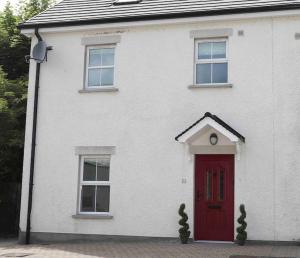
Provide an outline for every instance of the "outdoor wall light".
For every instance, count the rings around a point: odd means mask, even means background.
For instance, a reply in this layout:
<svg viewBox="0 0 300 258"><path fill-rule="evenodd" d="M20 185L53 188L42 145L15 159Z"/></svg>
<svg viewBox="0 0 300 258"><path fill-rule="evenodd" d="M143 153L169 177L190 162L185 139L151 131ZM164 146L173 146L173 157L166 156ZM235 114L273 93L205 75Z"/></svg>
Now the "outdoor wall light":
<svg viewBox="0 0 300 258"><path fill-rule="evenodd" d="M217 134L214 133L210 135L210 141L211 145L216 145L218 142L218 138Z"/></svg>

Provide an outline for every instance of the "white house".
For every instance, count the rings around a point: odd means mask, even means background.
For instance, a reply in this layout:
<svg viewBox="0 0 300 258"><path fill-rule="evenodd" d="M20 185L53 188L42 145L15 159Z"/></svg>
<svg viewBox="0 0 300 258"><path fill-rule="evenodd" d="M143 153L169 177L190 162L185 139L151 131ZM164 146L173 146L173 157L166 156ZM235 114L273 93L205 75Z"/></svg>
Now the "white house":
<svg viewBox="0 0 300 258"><path fill-rule="evenodd" d="M32 47L40 42L33 52L30 66L29 87L20 226L20 241L34 241L147 237L178 238L178 207L185 202L192 240L234 241L240 204L246 204L248 240L297 242L300 238L300 137L300 0L290 0L138 0L65 0L21 25L22 33L32 38ZM47 60L43 57L47 47Z"/></svg>

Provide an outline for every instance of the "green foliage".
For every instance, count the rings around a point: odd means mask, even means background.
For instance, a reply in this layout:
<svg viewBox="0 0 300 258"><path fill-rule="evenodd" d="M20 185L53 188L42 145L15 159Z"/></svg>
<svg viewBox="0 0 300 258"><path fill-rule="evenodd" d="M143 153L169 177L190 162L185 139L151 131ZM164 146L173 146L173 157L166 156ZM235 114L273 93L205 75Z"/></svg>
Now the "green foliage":
<svg viewBox="0 0 300 258"><path fill-rule="evenodd" d="M244 245L246 240L247 240L247 232L245 231L247 227L247 223L245 221L246 216L245 205L243 204L241 204L240 207L241 216L237 220L240 225L242 225L237 228L237 234L238 232L236 239L238 244L240 245Z"/></svg>
<svg viewBox="0 0 300 258"><path fill-rule="evenodd" d="M17 32L16 25L17 21L17 17L14 15L13 10L9 2L8 1L4 9L2 16L1 26L4 32L6 32L8 41L9 40L11 40Z"/></svg>
<svg viewBox="0 0 300 258"><path fill-rule="evenodd" d="M25 21L45 10L55 3L55 0L20 0L19 5L19 15L21 19L21 21Z"/></svg>
<svg viewBox="0 0 300 258"><path fill-rule="evenodd" d="M19 15L14 15L13 10L9 2L2 13L0 13L0 65L6 74L8 79L14 80L22 76L25 76L28 72L28 65L24 61L24 56L30 53L30 40L24 36L20 34L17 28L17 25L20 20Z"/></svg>
<svg viewBox="0 0 300 258"><path fill-rule="evenodd" d="M0 141L0 181L21 181L22 162L24 133L26 111L27 78L22 78L12 81L6 79L4 72L0 68Z"/></svg>
<svg viewBox="0 0 300 258"><path fill-rule="evenodd" d="M19 8L16 14L9 2L1 13L0 11L0 181L21 181L23 156L23 148L25 125L27 95L27 76L29 68L25 61L24 56L30 54L30 39L22 35L17 28L18 23L22 22L28 19L49 7L53 2L53 0L22 0L19 4Z"/></svg>
<svg viewBox="0 0 300 258"><path fill-rule="evenodd" d="M179 225L183 226L179 229L179 236L182 244L187 244L190 236L189 225L187 222L188 221L188 217L186 213L184 212L185 208L185 204L181 204L178 212L181 217L182 217L179 221Z"/></svg>

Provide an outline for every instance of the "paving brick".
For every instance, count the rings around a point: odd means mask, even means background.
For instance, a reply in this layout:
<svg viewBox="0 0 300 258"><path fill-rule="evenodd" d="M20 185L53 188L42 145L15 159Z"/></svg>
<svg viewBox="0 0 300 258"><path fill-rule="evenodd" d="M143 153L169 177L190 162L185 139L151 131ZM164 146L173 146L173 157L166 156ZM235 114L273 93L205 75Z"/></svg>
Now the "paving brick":
<svg viewBox="0 0 300 258"><path fill-rule="evenodd" d="M183 245L173 242L142 242L118 243L114 242L70 243L43 245L28 245L30 246L19 245L15 242L9 242L0 242L0 257L19 257L17 256L8 256L14 254L29 254L28 258L69 258L73 257L92 258L98 257L103 258L186 258L224 258L244 256L257 257L282 257L280 258L295 257L300 258L300 246L294 246L251 245L242 247L232 244L191 243L187 245Z"/></svg>

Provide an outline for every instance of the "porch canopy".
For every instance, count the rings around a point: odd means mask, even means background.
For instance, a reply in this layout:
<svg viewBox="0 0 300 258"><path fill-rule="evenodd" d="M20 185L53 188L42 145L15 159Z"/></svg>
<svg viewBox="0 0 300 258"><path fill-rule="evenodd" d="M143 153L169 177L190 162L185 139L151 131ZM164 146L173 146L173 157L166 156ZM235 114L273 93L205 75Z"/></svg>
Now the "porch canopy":
<svg viewBox="0 0 300 258"><path fill-rule="evenodd" d="M187 144L189 146L189 150L191 154L240 154L240 147L241 143L245 143L245 137L243 136L230 126L218 117L208 112L206 112L204 116L186 129L177 136L175 138L176 141ZM216 135L218 140L214 146L211 142L211 135Z"/></svg>

